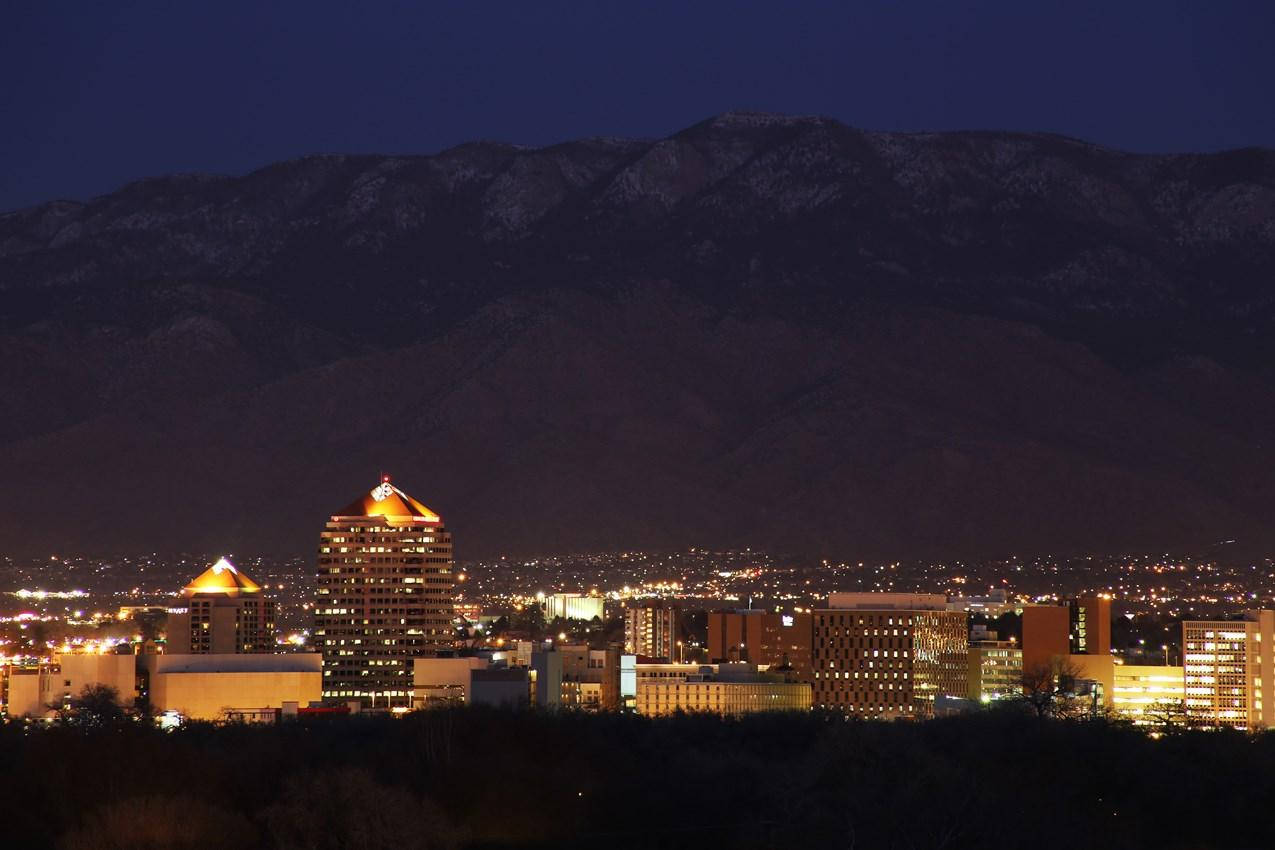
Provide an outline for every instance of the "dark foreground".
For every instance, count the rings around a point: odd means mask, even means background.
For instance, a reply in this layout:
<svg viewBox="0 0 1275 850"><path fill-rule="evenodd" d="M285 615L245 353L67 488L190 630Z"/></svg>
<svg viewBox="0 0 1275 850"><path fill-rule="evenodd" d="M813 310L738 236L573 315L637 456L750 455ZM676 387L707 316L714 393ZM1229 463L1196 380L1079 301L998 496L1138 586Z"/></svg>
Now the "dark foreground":
<svg viewBox="0 0 1275 850"><path fill-rule="evenodd" d="M0 727L0 815L6 847L69 848L440 848L569 847L732 848L1074 848L1078 847L1275 848L1275 736L1185 732L1154 741L1138 731L1101 722L1060 722L994 713L918 724L852 723L818 715L754 717L735 721L700 716L655 720L626 716L519 714L472 709L423 713L396 720L346 719L271 727L195 727L169 734L129 724L101 729Z"/></svg>

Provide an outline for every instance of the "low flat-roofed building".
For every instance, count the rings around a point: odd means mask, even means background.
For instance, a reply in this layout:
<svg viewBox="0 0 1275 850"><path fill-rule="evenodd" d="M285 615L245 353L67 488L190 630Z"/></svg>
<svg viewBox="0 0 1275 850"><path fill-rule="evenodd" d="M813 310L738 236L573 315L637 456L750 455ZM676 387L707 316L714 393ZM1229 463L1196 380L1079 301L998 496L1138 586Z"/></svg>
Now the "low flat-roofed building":
<svg viewBox="0 0 1275 850"><path fill-rule="evenodd" d="M1158 725L1184 711L1184 666L1155 666L1116 664L1113 668L1114 676L1110 690L1110 705L1119 714L1129 719L1136 725Z"/></svg>
<svg viewBox="0 0 1275 850"><path fill-rule="evenodd" d="M490 658L477 656L462 657L433 657L413 659L414 708L422 708L448 704L467 705L471 703L472 697L471 676L474 670L489 669Z"/></svg>
<svg viewBox="0 0 1275 850"><path fill-rule="evenodd" d="M471 693L470 704L507 708L524 708L531 702L531 684L528 668L490 668L474 670L471 675Z"/></svg>
<svg viewBox="0 0 1275 850"><path fill-rule="evenodd" d="M972 641L969 646L969 699L985 703L1022 694L1022 680L1023 670L1021 649L1013 642L993 639Z"/></svg>
<svg viewBox="0 0 1275 850"><path fill-rule="evenodd" d="M835 592L829 594L827 607L832 609L897 610L947 610L947 597L943 594L904 593L884 592Z"/></svg>
<svg viewBox="0 0 1275 850"><path fill-rule="evenodd" d="M98 685L110 687L116 692L121 706L131 708L138 693L137 680L137 657L132 654L64 654L57 657L56 662L60 672L54 676L54 699L60 701L77 697L87 687Z"/></svg>
<svg viewBox="0 0 1275 850"><path fill-rule="evenodd" d="M600 620L605 619L604 598L598 595L575 593L555 593L546 596L543 604L545 622L551 623L558 618L569 620L581 620L590 621L596 618Z"/></svg>
<svg viewBox="0 0 1275 850"><path fill-rule="evenodd" d="M5 713L12 717L47 717L81 694L85 687L104 685L115 690L120 707L132 708L138 693L137 657L131 654L67 654L56 656L53 662L29 667L8 667L6 680Z"/></svg>
<svg viewBox="0 0 1275 850"><path fill-rule="evenodd" d="M250 653L190 654L139 656L148 675L150 702L157 713L172 711L190 719L218 721L234 717L264 717L290 703L306 706L322 699L322 662L319 653L266 654Z"/></svg>
<svg viewBox="0 0 1275 850"><path fill-rule="evenodd" d="M809 683L788 681L781 675L761 673L755 665L743 663L701 665L699 672L692 672L697 665L675 665L689 670L679 676L639 676L637 683L636 708L639 714L656 716L682 712L703 712L724 715L733 715L770 711L803 711L811 709L812 691Z"/></svg>

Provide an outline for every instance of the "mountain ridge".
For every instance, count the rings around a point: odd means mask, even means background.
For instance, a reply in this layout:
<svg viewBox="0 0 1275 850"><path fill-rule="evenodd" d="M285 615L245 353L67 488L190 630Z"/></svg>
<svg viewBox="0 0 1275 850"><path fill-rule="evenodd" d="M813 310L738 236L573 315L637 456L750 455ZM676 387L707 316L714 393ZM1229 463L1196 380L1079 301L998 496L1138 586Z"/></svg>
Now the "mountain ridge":
<svg viewBox="0 0 1275 850"><path fill-rule="evenodd" d="M470 537L473 554L612 547L758 544L819 553L971 553L1040 547L1086 549L1265 535L1274 500L1267 425L1275 426L1275 294L1275 152L1251 149L1217 154L1133 155L1047 134L866 132L823 118L726 113L657 140L588 139L531 149L472 142L430 156L320 155L267 166L240 177L153 178L79 205L54 202L0 217L0 462L8 471L0 505L0 550L63 544L94 551L144 548L151 526L129 513L151 491L188 504L165 530L165 544L306 553L325 507L300 495L283 498L274 520L247 511L255 473L274 468L342 500L371 473L397 465L400 481ZM101 522L67 530L30 492L74 490L76 511ZM199 499L178 496L167 478L209 481ZM427 452L397 435L438 443ZM427 394L394 372L416 373ZM111 504L124 478L132 494ZM333 470L307 470L320 456ZM247 426L216 412L233 408Z"/></svg>

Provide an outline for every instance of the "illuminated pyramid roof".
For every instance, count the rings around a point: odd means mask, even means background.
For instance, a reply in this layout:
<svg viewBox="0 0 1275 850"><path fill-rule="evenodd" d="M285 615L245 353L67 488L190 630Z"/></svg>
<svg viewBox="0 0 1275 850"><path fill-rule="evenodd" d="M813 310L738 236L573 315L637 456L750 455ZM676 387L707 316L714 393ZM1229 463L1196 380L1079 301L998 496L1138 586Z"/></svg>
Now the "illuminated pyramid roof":
<svg viewBox="0 0 1275 850"><path fill-rule="evenodd" d="M439 515L392 484L387 475L379 485L363 496L333 515L341 517L365 517L378 516L396 518L418 518L435 522L440 520Z"/></svg>
<svg viewBox="0 0 1275 850"><path fill-rule="evenodd" d="M197 577L183 589L183 595L189 597L198 594L224 594L235 597L241 593L253 593L260 592L260 586L237 569L223 556L215 563Z"/></svg>

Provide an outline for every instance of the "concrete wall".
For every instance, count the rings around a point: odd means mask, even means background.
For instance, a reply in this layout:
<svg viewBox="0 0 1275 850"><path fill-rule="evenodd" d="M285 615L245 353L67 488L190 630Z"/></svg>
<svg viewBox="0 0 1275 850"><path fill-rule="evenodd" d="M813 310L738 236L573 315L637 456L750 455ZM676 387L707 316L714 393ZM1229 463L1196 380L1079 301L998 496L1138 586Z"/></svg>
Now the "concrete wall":
<svg viewBox="0 0 1275 850"><path fill-rule="evenodd" d="M10 667L8 671L6 713L9 717L21 717L25 716L40 717L48 713L47 704L50 698L51 676L46 668L18 668Z"/></svg>
<svg viewBox="0 0 1275 850"><path fill-rule="evenodd" d="M320 671L297 672L259 671L234 672L155 672L150 677L150 699L157 712L175 711L188 718L213 721L222 719L227 709L244 709L281 708L284 702L294 702L306 706L321 699L322 675Z"/></svg>
<svg viewBox="0 0 1275 850"><path fill-rule="evenodd" d="M137 656L130 654L125 655L67 654L56 658L62 672L53 674L52 690L54 699L59 700L64 696L77 697L86 686L101 684L115 689L119 696L119 702L124 707L131 707L137 694Z"/></svg>

